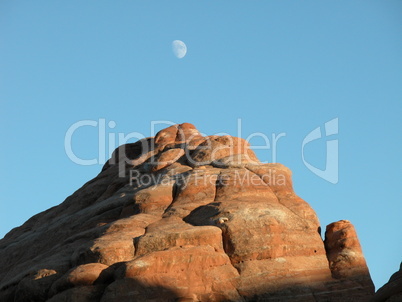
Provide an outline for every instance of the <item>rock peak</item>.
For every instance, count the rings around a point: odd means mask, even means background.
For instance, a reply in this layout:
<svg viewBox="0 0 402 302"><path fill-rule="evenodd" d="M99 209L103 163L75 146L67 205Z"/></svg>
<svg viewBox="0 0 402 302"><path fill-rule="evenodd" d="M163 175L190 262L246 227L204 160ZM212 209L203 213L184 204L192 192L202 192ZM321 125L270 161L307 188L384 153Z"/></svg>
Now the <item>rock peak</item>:
<svg viewBox="0 0 402 302"><path fill-rule="evenodd" d="M351 223L345 220L327 226L325 243L321 238L319 221L313 209L293 191L290 169L278 163L260 163L246 140L230 136L203 136L192 124L184 123L171 126L158 132L155 137L124 145L117 148L98 176L87 183L59 205L34 216L23 225L9 232L0 243L0 301L32 301L258 301L366 301L372 296L374 289L355 231Z"/></svg>
<svg viewBox="0 0 402 302"><path fill-rule="evenodd" d="M186 143L192 140L197 139L203 137L193 124L187 123L183 123L181 124L177 124L166 128L158 132L155 137L155 142L158 146L165 147L166 145L175 144Z"/></svg>

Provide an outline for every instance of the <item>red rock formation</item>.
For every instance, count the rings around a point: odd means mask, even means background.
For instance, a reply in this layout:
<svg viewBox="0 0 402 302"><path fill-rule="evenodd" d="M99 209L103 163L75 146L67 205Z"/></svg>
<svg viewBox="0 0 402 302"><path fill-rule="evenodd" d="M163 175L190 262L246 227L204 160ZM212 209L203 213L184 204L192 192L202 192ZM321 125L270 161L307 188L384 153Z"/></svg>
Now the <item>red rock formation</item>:
<svg viewBox="0 0 402 302"><path fill-rule="evenodd" d="M402 263L401 263L399 271L393 274L388 282L377 291L374 296L370 302L398 302L402 301Z"/></svg>
<svg viewBox="0 0 402 302"><path fill-rule="evenodd" d="M373 295L373 285L353 226L345 220L327 226L325 245L319 233L319 222L313 209L293 192L290 170L280 164L261 164L245 140L228 136L202 136L194 126L186 123L172 126L159 132L156 136L117 148L98 176L89 182L59 205L33 217L20 227L11 231L0 242L0 301L246 301L367 301Z"/></svg>
<svg viewBox="0 0 402 302"><path fill-rule="evenodd" d="M325 246L330 267L333 277L337 279L354 277L369 276L366 264L357 236L356 232L352 224L346 220L340 220L342 221L335 222L327 226L325 236Z"/></svg>

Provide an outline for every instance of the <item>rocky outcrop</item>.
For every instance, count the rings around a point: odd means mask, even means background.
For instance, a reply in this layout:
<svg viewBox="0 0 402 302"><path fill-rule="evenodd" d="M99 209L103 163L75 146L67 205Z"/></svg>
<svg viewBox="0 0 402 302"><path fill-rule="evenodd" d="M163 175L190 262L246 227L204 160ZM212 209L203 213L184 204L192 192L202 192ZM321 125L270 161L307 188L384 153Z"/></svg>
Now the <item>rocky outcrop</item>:
<svg viewBox="0 0 402 302"><path fill-rule="evenodd" d="M359 281L362 283L370 283L369 272L354 228L350 221L342 220L341 221L335 222L327 226L325 236L325 246L330 269L333 277L337 279L348 278L363 278Z"/></svg>
<svg viewBox="0 0 402 302"><path fill-rule="evenodd" d="M402 301L402 261L400 267L401 268L397 272L392 275L389 281L376 292L374 296L370 302L398 302Z"/></svg>
<svg viewBox="0 0 402 302"><path fill-rule="evenodd" d="M162 130L156 136L117 148L98 176L89 182L59 205L32 217L24 225L9 232L0 242L0 301L227 301L368 301L373 294L374 288L353 226L347 221L340 221L327 226L325 242L321 238L319 221L313 209L293 191L290 170L280 164L261 164L245 140L229 136L202 136L193 125L185 123Z"/></svg>

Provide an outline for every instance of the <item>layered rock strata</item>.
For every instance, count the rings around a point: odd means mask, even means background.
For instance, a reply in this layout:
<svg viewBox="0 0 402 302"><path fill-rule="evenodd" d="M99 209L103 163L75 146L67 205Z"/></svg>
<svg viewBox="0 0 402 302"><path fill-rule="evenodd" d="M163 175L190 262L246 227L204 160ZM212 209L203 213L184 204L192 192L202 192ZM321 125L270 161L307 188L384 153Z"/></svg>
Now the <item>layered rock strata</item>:
<svg viewBox="0 0 402 302"><path fill-rule="evenodd" d="M118 147L97 177L90 181L59 205L34 216L21 226L9 232L0 242L0 301L24 302L29 301L280 301L367 301L373 294L374 288L353 226L347 221L336 222L327 227L325 242L321 238L319 221L313 209L292 190L291 170L280 164L261 164L245 140L229 136L202 136L193 125L186 123L165 128L154 137Z"/></svg>

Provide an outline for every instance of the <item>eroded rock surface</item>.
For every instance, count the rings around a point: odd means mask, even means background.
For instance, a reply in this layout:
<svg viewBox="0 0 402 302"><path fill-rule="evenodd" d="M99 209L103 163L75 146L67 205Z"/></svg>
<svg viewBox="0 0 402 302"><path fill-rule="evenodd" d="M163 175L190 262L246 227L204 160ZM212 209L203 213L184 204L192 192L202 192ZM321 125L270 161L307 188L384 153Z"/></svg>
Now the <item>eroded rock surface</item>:
<svg viewBox="0 0 402 302"><path fill-rule="evenodd" d="M374 288L353 226L347 221L340 221L327 226L325 244L321 237L319 221L313 209L293 191L290 170L280 164L261 164L245 140L229 136L203 136L193 125L186 123L163 129L156 136L117 148L98 176L90 181L59 205L34 216L23 225L9 232L0 242L0 301L202 301L368 301L373 294Z"/></svg>

